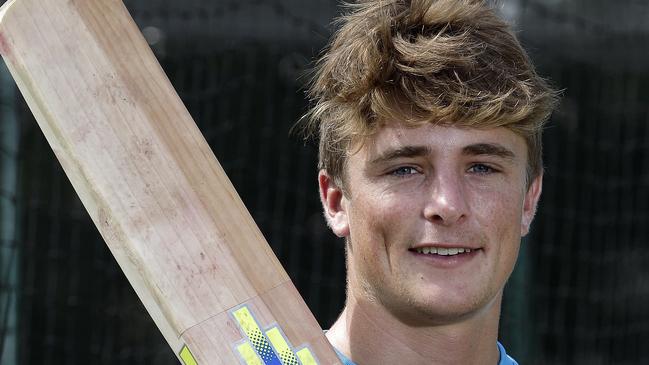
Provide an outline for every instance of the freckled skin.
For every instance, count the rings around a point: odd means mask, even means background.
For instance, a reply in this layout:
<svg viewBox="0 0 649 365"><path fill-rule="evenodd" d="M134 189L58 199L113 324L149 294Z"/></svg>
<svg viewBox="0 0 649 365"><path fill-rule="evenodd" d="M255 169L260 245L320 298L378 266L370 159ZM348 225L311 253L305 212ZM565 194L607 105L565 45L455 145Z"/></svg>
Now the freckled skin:
<svg viewBox="0 0 649 365"><path fill-rule="evenodd" d="M540 192L540 177L527 188L525 172L527 163L526 146L523 138L504 128L483 130L429 125L412 129L404 128L398 125L387 125L347 160L344 193L322 171L320 175L321 196L329 225L336 234L348 240L348 305L363 302L374 303L406 326L445 326L468 321L482 315L497 316L503 287L512 271L519 251L520 239L528 231ZM472 258L460 265L439 267L411 249L415 245L451 244L456 247L475 247ZM466 147L478 144L495 144L513 153L509 157L466 153ZM375 162L387 151L398 149L406 146L425 147L426 153Z"/></svg>

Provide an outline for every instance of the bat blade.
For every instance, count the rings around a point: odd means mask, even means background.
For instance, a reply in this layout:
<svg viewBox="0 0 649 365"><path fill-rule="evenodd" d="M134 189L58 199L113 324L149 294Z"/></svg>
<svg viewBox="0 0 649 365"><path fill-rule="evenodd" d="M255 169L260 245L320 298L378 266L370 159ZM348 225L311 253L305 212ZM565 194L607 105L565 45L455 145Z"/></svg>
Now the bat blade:
<svg viewBox="0 0 649 365"><path fill-rule="evenodd" d="M45 136L92 219L134 289L179 359L186 364L341 364L316 321L262 235L124 6L120 0L10 0L0 10L0 52Z"/></svg>

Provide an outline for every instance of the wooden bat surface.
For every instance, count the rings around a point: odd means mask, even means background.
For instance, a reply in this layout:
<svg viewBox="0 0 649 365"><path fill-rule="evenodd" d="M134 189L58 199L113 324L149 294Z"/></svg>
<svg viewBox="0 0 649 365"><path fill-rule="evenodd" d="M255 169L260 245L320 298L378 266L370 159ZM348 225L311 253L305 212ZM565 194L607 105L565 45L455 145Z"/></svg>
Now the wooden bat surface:
<svg viewBox="0 0 649 365"><path fill-rule="evenodd" d="M285 365L340 364L328 341L256 225L120 0L10 0L0 10L0 52L53 150L91 217L123 271L173 350L185 364L281 364Z"/></svg>

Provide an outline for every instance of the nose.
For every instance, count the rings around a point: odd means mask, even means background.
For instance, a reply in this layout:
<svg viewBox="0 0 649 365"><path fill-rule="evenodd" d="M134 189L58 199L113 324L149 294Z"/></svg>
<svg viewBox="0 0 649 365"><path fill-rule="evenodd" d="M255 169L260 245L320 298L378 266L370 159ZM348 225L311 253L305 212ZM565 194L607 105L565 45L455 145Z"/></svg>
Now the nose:
<svg viewBox="0 0 649 365"><path fill-rule="evenodd" d="M426 219L434 223L446 226L450 226L454 224L461 223L467 216L469 211L469 207L465 190L460 177L453 173L438 173L429 186L430 190L430 195L425 205L423 213Z"/></svg>

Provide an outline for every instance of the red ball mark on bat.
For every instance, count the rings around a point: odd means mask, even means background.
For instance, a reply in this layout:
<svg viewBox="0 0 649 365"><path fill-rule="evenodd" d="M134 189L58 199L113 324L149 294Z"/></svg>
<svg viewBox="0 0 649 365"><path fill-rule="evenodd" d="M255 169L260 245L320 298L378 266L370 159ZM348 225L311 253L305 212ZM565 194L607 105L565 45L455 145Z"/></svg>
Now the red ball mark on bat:
<svg viewBox="0 0 649 365"><path fill-rule="evenodd" d="M0 54L5 57L9 57L10 53L10 49L8 41L5 35L6 34L0 33Z"/></svg>

